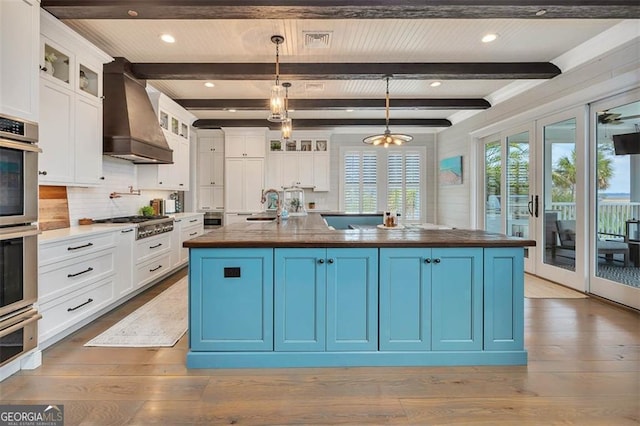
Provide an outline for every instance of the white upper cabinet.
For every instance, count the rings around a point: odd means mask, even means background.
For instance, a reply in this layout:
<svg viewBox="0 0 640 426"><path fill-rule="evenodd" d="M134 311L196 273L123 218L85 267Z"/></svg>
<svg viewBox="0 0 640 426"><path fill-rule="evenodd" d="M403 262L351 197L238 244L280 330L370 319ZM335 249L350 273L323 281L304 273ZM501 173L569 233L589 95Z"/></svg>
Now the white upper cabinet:
<svg viewBox="0 0 640 426"><path fill-rule="evenodd" d="M0 6L0 113L5 115L37 122L39 121L39 86L38 75L40 51L40 1L34 0L1 0Z"/></svg>
<svg viewBox="0 0 640 426"><path fill-rule="evenodd" d="M188 191L190 187L190 146L189 137L192 129L191 124L196 117L167 96L148 85L147 90L152 105L158 117L158 124L161 128L169 146L173 151L173 164L160 165L146 164L137 166L138 176L138 186L142 189L155 189Z"/></svg>
<svg viewBox="0 0 640 426"><path fill-rule="evenodd" d="M103 182L102 163L102 66L113 59L43 10L40 13L40 70L39 145L43 151L39 159L39 183L53 185L86 186L97 186Z"/></svg>
<svg viewBox="0 0 640 426"><path fill-rule="evenodd" d="M224 137L223 133L219 130L202 129L197 131L198 139L197 172L197 181L198 187L197 202L198 210L203 211L222 210L224 206Z"/></svg>
<svg viewBox="0 0 640 426"><path fill-rule="evenodd" d="M265 158L265 152L266 128L224 128L225 148L225 158L240 158L244 157Z"/></svg>
<svg viewBox="0 0 640 426"><path fill-rule="evenodd" d="M312 189L316 191L329 191L329 144L330 134L322 132L308 131L294 131L292 137L287 141L280 140L280 132L268 132L268 145L269 154L267 159L266 172L267 187L279 189L294 186Z"/></svg>

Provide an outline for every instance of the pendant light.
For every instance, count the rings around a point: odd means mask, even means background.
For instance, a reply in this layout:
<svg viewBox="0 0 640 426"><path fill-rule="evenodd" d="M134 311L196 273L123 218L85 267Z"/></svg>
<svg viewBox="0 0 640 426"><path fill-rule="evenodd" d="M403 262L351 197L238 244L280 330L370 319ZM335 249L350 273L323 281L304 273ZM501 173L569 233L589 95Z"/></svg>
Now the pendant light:
<svg viewBox="0 0 640 426"><path fill-rule="evenodd" d="M284 102L283 91L279 81L279 45L284 42L284 37L279 35L272 35L271 40L276 46L276 57L275 80L275 84L271 87L270 104L270 114L267 120L273 122L281 122L284 118Z"/></svg>
<svg viewBox="0 0 640 426"><path fill-rule="evenodd" d="M389 129L389 80L392 75L386 75L386 104L385 108L386 114L386 128L383 134L369 136L363 139L364 143L376 146L381 145L385 148L392 144L399 145L410 142L414 137L405 134L391 133Z"/></svg>
<svg viewBox="0 0 640 426"><path fill-rule="evenodd" d="M282 129L281 127L282 134L282 139L287 140L291 137L292 131L292 119L288 115L288 90L291 86L291 83L285 82L281 85L285 88L284 111L284 118L282 121Z"/></svg>

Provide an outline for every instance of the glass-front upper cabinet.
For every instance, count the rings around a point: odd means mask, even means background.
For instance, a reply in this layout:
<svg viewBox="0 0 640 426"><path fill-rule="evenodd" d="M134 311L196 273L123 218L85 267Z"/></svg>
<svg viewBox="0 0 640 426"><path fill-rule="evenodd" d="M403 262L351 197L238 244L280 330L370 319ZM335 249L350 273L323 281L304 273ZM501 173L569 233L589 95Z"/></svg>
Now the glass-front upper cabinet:
<svg viewBox="0 0 640 426"><path fill-rule="evenodd" d="M88 94L95 97L99 97L99 91L100 85L99 74L91 68L83 63L79 63L78 72L77 84L77 88L84 93Z"/></svg>
<svg viewBox="0 0 640 426"><path fill-rule="evenodd" d="M43 45L43 64L40 69L47 75L61 83L70 84L71 77L70 64L70 59L71 55L62 48L51 41L46 40Z"/></svg>
<svg viewBox="0 0 640 426"><path fill-rule="evenodd" d="M311 138L289 139L285 140L281 139L272 138L269 139L269 151L274 152L309 152L307 153L316 152L327 152L328 148L328 138Z"/></svg>

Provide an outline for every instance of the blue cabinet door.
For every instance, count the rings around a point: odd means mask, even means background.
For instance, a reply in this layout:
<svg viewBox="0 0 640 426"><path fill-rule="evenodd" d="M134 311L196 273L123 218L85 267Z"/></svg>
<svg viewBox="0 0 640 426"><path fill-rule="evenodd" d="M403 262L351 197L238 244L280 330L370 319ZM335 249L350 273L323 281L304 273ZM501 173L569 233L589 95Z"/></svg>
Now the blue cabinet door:
<svg viewBox="0 0 640 426"><path fill-rule="evenodd" d="M524 345L524 256L524 252L522 248L487 248L484 252L484 350L524 350Z"/></svg>
<svg viewBox="0 0 640 426"><path fill-rule="evenodd" d="M378 248L332 248L327 250L327 259L326 263L327 277L326 303L327 309L326 328L326 351L374 351L378 349Z"/></svg>
<svg viewBox="0 0 640 426"><path fill-rule="evenodd" d="M273 249L192 249L190 253L190 284L189 295L190 317L189 327L190 333L190 346L192 351L273 351Z"/></svg>
<svg viewBox="0 0 640 426"><path fill-rule="evenodd" d="M275 249L275 281L274 342L276 351L325 351L326 271L326 249L313 248L305 249L284 249Z"/></svg>
<svg viewBox="0 0 640 426"><path fill-rule="evenodd" d="M432 280L432 350L458 351L467 350L481 350L483 346L483 248L433 248L431 258Z"/></svg>
<svg viewBox="0 0 640 426"><path fill-rule="evenodd" d="M380 252L379 327L380 350L399 351L407 350L412 351L425 351L431 349L431 263L431 249L425 248L405 248L395 249L381 248Z"/></svg>

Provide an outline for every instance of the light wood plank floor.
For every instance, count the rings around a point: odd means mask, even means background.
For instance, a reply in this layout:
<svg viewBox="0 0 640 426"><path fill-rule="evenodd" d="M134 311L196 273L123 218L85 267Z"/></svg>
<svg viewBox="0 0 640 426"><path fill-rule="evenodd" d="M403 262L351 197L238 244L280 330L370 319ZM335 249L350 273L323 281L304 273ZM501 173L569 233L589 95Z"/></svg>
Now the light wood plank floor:
<svg viewBox="0 0 640 426"><path fill-rule="evenodd" d="M183 364L188 345L186 335L174 348L114 348L84 347L83 344L184 276L183 270L43 352L43 367L32 371L23 371L0 383L1 404L64 404L67 425L211 425L390 424L413 425L464 424L507 425L640 425L640 315L592 299L526 299L526 344L530 360L528 366L489 367L341 368L240 370L187 370Z"/></svg>

